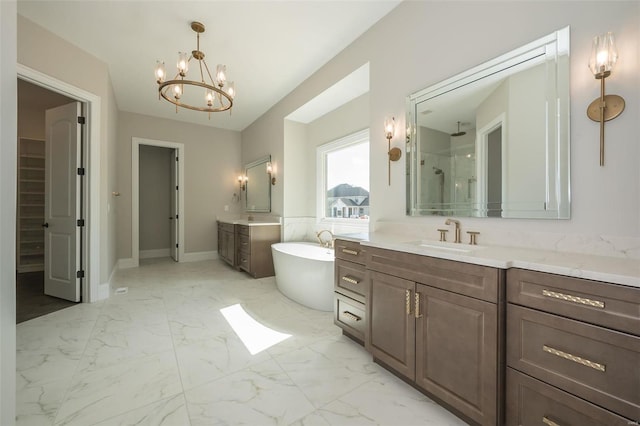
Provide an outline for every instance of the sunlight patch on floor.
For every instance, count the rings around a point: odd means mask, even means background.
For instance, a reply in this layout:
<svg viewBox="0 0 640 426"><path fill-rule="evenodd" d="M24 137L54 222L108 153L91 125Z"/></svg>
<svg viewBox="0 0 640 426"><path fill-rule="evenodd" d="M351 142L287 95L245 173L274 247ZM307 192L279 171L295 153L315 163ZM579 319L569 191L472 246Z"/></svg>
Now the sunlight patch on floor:
<svg viewBox="0 0 640 426"><path fill-rule="evenodd" d="M240 304L236 304L219 310L222 314L246 347L252 355L256 354L291 337L291 335L279 332L267 327L254 319L242 308Z"/></svg>

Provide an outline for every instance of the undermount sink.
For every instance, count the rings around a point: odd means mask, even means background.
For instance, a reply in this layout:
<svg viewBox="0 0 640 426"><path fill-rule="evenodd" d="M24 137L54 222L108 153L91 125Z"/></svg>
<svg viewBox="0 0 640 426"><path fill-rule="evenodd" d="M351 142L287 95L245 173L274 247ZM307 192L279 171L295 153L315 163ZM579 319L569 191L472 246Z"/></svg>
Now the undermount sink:
<svg viewBox="0 0 640 426"><path fill-rule="evenodd" d="M485 246L473 245L466 244L460 243L455 243L435 241L425 240L420 240L416 241L411 241L406 243L412 245L422 248L438 250L461 253L467 253L481 249L485 248Z"/></svg>

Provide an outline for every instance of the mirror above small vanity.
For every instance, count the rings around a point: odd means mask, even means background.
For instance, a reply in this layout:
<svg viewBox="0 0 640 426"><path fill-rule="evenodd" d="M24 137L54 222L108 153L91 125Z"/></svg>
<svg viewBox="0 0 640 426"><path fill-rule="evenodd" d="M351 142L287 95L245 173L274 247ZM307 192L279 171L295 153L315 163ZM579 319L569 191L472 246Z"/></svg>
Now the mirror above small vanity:
<svg viewBox="0 0 640 426"><path fill-rule="evenodd" d="M271 160L270 155L267 155L245 165L244 183L245 197L245 212L271 212L271 176L268 170Z"/></svg>
<svg viewBox="0 0 640 426"><path fill-rule="evenodd" d="M569 31L567 27L539 39L462 73L412 94L407 99L407 214L413 216L441 215L467 217L566 219L570 218L569 145Z"/></svg>

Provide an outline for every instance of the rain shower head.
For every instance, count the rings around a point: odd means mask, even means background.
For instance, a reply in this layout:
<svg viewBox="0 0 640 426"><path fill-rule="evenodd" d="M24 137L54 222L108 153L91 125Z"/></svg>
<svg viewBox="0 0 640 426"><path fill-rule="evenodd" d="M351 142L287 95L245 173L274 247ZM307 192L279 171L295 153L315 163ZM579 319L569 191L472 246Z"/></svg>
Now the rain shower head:
<svg viewBox="0 0 640 426"><path fill-rule="evenodd" d="M459 120L457 123L458 127L458 131L454 133L453 133L449 136L456 137L461 136L466 134L466 132L462 131L460 131L460 127L461 123Z"/></svg>
<svg viewBox="0 0 640 426"><path fill-rule="evenodd" d="M433 165L433 169L436 175L439 175L443 173L443 170L434 166Z"/></svg>

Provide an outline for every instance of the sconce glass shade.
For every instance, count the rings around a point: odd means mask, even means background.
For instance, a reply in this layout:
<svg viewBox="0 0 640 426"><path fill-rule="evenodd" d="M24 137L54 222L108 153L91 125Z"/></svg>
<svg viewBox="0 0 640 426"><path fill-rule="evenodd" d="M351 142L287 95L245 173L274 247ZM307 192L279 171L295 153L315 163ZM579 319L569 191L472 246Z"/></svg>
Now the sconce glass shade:
<svg viewBox="0 0 640 426"><path fill-rule="evenodd" d="M589 68L596 78L600 78L607 77L612 71L618 58L618 54L615 45L614 37L612 32L608 32L605 34L594 37L593 42L592 51L589 62Z"/></svg>
<svg viewBox="0 0 640 426"><path fill-rule="evenodd" d="M386 117L384 123L385 136L388 140L389 139L393 138L395 130L395 122L393 117Z"/></svg>

